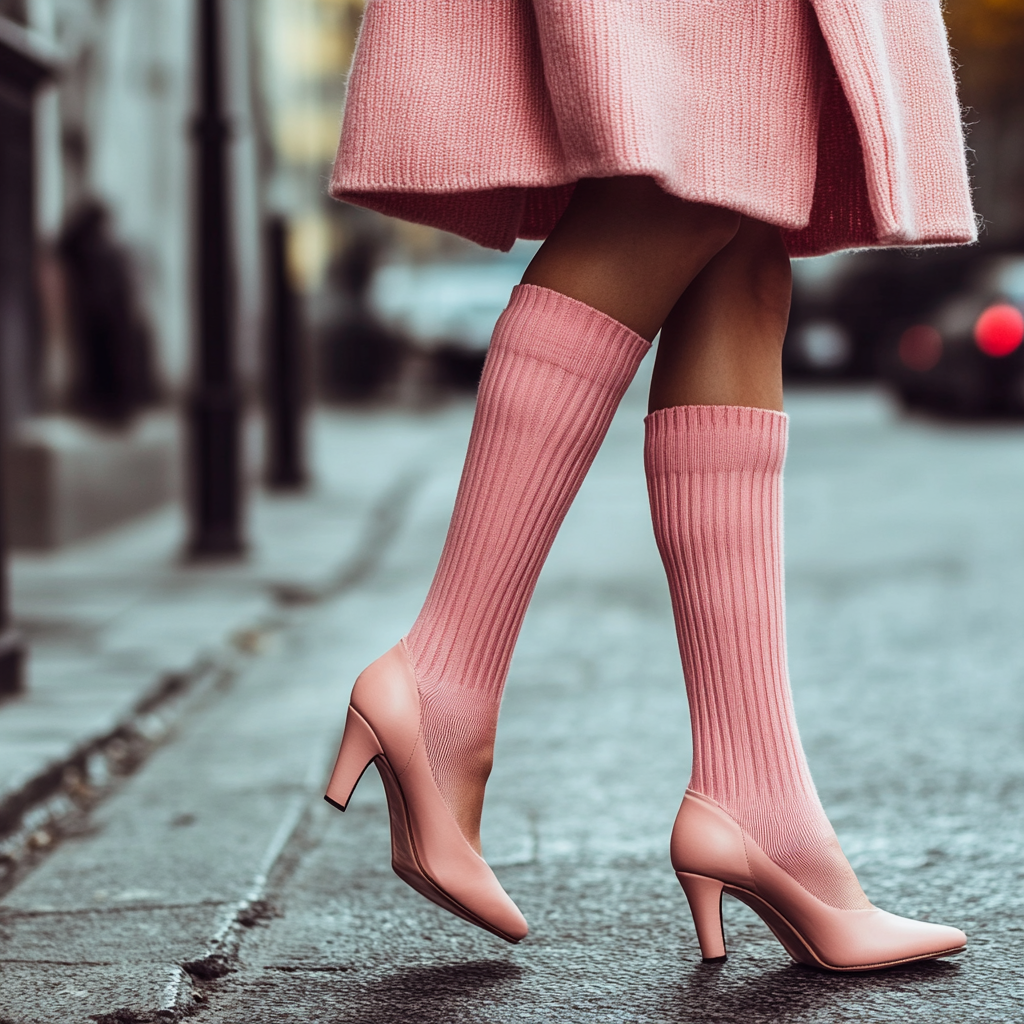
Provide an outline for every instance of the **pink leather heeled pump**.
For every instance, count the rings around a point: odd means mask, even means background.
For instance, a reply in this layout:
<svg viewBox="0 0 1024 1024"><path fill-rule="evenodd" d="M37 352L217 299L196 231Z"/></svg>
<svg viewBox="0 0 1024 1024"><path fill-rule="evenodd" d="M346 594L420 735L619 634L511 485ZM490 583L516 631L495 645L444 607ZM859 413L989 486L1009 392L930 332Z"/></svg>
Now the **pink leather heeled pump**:
<svg viewBox="0 0 1024 1024"><path fill-rule="evenodd" d="M898 917L867 904L865 909L845 910L833 908L816 898L769 858L735 820L716 801L688 789L676 820L671 843L672 862L690 906L704 960L723 960L726 954L721 915L721 899L724 891L753 908L796 962L834 971L865 971L957 954L966 947L966 936L958 929Z"/></svg>
<svg viewBox="0 0 1024 1024"><path fill-rule="evenodd" d="M467 842L437 788L426 753L420 725L420 702L414 672L402 641L362 672L353 687L341 748L324 799L344 811L361 776L371 764L376 764L385 788L391 824L392 866L397 875L423 896L452 913L514 944L529 933L526 920L502 887L485 861Z"/></svg>

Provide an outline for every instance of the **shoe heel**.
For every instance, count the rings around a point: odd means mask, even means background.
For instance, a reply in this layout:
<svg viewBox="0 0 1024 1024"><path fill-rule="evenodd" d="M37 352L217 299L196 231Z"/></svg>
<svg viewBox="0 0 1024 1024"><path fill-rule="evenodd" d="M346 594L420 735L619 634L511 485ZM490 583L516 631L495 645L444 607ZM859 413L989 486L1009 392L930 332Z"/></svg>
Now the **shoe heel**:
<svg viewBox="0 0 1024 1024"><path fill-rule="evenodd" d="M726 951L721 912L721 901L724 883L708 877L681 872L677 872L677 876L684 891L691 911L700 947L702 957L704 961L720 961L726 959Z"/></svg>
<svg viewBox="0 0 1024 1024"><path fill-rule="evenodd" d="M328 785L325 800L340 810L344 811L361 776L376 757L383 753L382 747L370 726L354 708L350 706L348 712L339 754Z"/></svg>

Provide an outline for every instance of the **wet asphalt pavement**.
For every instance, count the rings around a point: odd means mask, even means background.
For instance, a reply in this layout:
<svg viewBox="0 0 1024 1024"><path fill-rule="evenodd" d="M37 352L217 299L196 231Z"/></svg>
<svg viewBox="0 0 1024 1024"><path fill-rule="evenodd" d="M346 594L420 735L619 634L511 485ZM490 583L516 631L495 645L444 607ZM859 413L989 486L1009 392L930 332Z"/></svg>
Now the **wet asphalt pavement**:
<svg viewBox="0 0 1024 1024"><path fill-rule="evenodd" d="M447 410L434 463L412 497L405 523L371 575L344 596L298 615L236 679L199 699L175 737L96 813L84 835L66 842L0 904L0 1021L140 1021L191 1009L208 1024L299 1021L392 1024L412 1022L653 1022L1020 1021L1024 996L1024 429L1007 427L950 427L899 419L875 393L794 394L787 482L787 593L795 699L810 762L826 807L870 898L885 909L964 927L970 949L958 959L857 976L833 976L795 965L750 910L726 900L727 962L702 965L683 895L668 864L667 836L687 778L690 738L667 593L649 525L641 463L643 394L631 393L550 557L523 632L508 686L485 816L484 852L532 925L531 936L515 948L454 918L417 896L389 872L387 810L377 777L369 772L344 816L318 799L354 673L408 628L435 565L454 492L471 410Z"/></svg>

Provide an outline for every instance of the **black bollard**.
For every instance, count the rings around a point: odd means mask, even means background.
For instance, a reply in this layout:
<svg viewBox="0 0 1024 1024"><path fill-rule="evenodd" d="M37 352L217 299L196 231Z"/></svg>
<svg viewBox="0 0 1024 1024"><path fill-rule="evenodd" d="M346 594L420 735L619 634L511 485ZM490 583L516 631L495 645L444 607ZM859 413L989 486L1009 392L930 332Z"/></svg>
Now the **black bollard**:
<svg viewBox="0 0 1024 1024"><path fill-rule="evenodd" d="M36 289L34 203L35 160L34 155L34 98L37 88L55 72L55 54L44 51L41 40L0 16L0 697L22 692L25 685L26 646L11 620L6 523L5 438L9 422L31 405L36 383L31 367L38 356L38 313Z"/></svg>
<svg viewBox="0 0 1024 1024"><path fill-rule="evenodd" d="M235 346L234 270L228 176L230 128L224 109L221 0L198 0L197 35L198 109L193 126L196 165L195 236L196 341L193 386L188 405L188 437L190 533L186 553L193 559L239 556L244 552L241 425L242 403L236 375Z"/></svg>
<svg viewBox="0 0 1024 1024"><path fill-rule="evenodd" d="M5 516L0 515L0 697L20 693L25 688L25 673L26 649L22 636L12 623L8 566ZM6 482L0 471L0 510L6 497L5 490ZM4 439L0 433L0 444Z"/></svg>
<svg viewBox="0 0 1024 1024"><path fill-rule="evenodd" d="M25 664L27 651L22 636L12 623L7 548L5 504L7 496L3 459L0 459L0 697L9 696L23 691L25 686ZM5 438L6 432L0 425L0 453L6 449ZM0 174L0 184L4 176Z"/></svg>
<svg viewBox="0 0 1024 1024"><path fill-rule="evenodd" d="M305 486L308 479L304 456L305 374L304 341L298 298L289 276L287 261L287 225L283 217L271 217L267 226L266 245L269 306L265 339L263 375L266 433L266 460L264 476L267 487L273 490L295 490Z"/></svg>

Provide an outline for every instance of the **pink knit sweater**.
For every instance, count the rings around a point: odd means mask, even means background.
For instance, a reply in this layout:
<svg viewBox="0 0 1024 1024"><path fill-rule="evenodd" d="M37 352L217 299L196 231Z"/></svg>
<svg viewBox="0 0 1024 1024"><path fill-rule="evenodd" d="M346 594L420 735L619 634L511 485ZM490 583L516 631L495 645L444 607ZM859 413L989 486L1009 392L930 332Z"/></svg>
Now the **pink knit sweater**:
<svg viewBox="0 0 1024 1024"><path fill-rule="evenodd" d="M337 198L454 232L490 247L508 249L517 237L542 238L553 228L580 177L647 174L676 196L730 208L783 227L792 256L813 255L851 247L964 243L976 238L955 88L938 0L369 0L353 68L331 194Z"/></svg>

